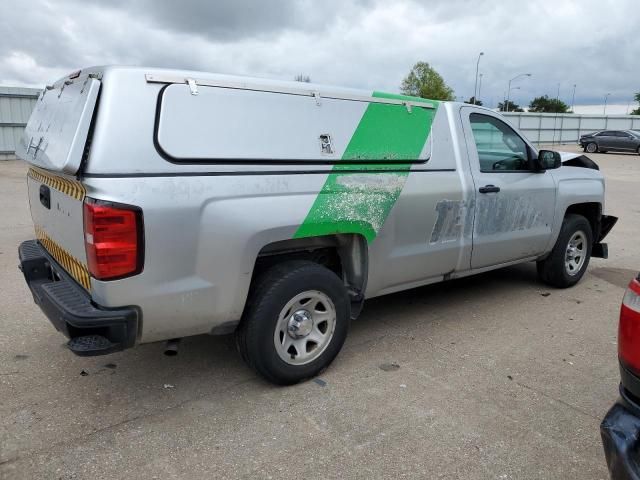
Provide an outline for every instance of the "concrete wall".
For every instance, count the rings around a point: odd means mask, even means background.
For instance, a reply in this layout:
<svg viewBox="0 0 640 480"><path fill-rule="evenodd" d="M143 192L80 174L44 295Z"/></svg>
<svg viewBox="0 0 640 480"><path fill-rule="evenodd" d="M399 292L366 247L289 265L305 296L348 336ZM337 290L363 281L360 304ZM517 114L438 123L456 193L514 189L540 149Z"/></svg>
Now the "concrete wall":
<svg viewBox="0 0 640 480"><path fill-rule="evenodd" d="M576 143L581 135L601 130L626 130L631 129L640 131L640 116L630 115L614 115L608 116L594 115L561 114L516 112L503 113L510 122L519 128L532 143L557 144Z"/></svg>
<svg viewBox="0 0 640 480"><path fill-rule="evenodd" d="M0 87L0 160L15 159L15 150L25 126L37 100L40 90L29 88L7 87Z"/></svg>

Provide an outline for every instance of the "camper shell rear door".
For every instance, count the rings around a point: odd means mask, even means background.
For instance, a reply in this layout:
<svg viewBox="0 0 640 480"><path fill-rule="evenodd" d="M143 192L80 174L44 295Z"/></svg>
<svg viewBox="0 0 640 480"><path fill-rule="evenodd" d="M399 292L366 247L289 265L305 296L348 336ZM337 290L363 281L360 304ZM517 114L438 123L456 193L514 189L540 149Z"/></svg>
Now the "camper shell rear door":
<svg viewBox="0 0 640 480"><path fill-rule="evenodd" d="M23 134L17 152L20 157L33 165L48 170L69 175L75 175L80 167L100 87L100 81L94 73L74 78L69 77L61 80L54 85L45 88L38 100Z"/></svg>

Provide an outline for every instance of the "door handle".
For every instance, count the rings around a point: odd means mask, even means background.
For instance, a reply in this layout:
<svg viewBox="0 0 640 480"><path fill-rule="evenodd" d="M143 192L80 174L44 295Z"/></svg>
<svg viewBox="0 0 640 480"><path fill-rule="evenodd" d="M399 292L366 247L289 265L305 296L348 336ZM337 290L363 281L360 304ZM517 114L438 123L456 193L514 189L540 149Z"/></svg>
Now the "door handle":
<svg viewBox="0 0 640 480"><path fill-rule="evenodd" d="M484 194L489 193L495 193L500 192L500 187L499 187L492 185L487 185L479 188L479 192Z"/></svg>

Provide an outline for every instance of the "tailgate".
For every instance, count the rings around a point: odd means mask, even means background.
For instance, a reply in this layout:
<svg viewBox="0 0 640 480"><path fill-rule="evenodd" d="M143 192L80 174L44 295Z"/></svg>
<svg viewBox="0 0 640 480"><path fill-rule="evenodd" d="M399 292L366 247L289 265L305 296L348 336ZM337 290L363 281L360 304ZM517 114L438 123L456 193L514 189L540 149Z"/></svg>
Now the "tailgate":
<svg viewBox="0 0 640 480"><path fill-rule="evenodd" d="M28 173L28 191L31 214L35 229L36 237L51 256L85 289L90 290L90 283L84 241L83 214L83 202L85 194L84 186L77 180L52 173L32 166Z"/></svg>
<svg viewBox="0 0 640 480"><path fill-rule="evenodd" d="M73 175L79 170L83 155L100 87L100 82L94 73L73 78L66 78L45 89L36 103L17 149L18 156L32 164L53 171Z"/></svg>

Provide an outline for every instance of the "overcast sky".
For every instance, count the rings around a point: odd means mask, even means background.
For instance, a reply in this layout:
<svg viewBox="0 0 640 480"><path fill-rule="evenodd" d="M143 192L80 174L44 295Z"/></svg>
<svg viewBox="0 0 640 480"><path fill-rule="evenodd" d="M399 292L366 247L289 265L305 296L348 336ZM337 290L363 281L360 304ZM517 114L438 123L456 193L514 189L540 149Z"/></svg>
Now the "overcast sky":
<svg viewBox="0 0 640 480"><path fill-rule="evenodd" d="M526 106L532 97L544 94L555 97L560 82L560 98L569 104L576 83L576 104L601 104L606 93L612 93L609 102L626 105L640 89L640 34L640 5L637 0L422 0L191 0L171 1L149 0L0 0L0 85L41 86L83 66L107 64L146 65L290 79L299 73L310 75L315 82L398 92L401 80L416 61L423 60L432 64L461 98L473 96L476 61L481 50L485 52L479 67L483 76L481 98L490 108L503 99L509 79L521 73L531 73L533 77L514 80L511 99Z"/></svg>

